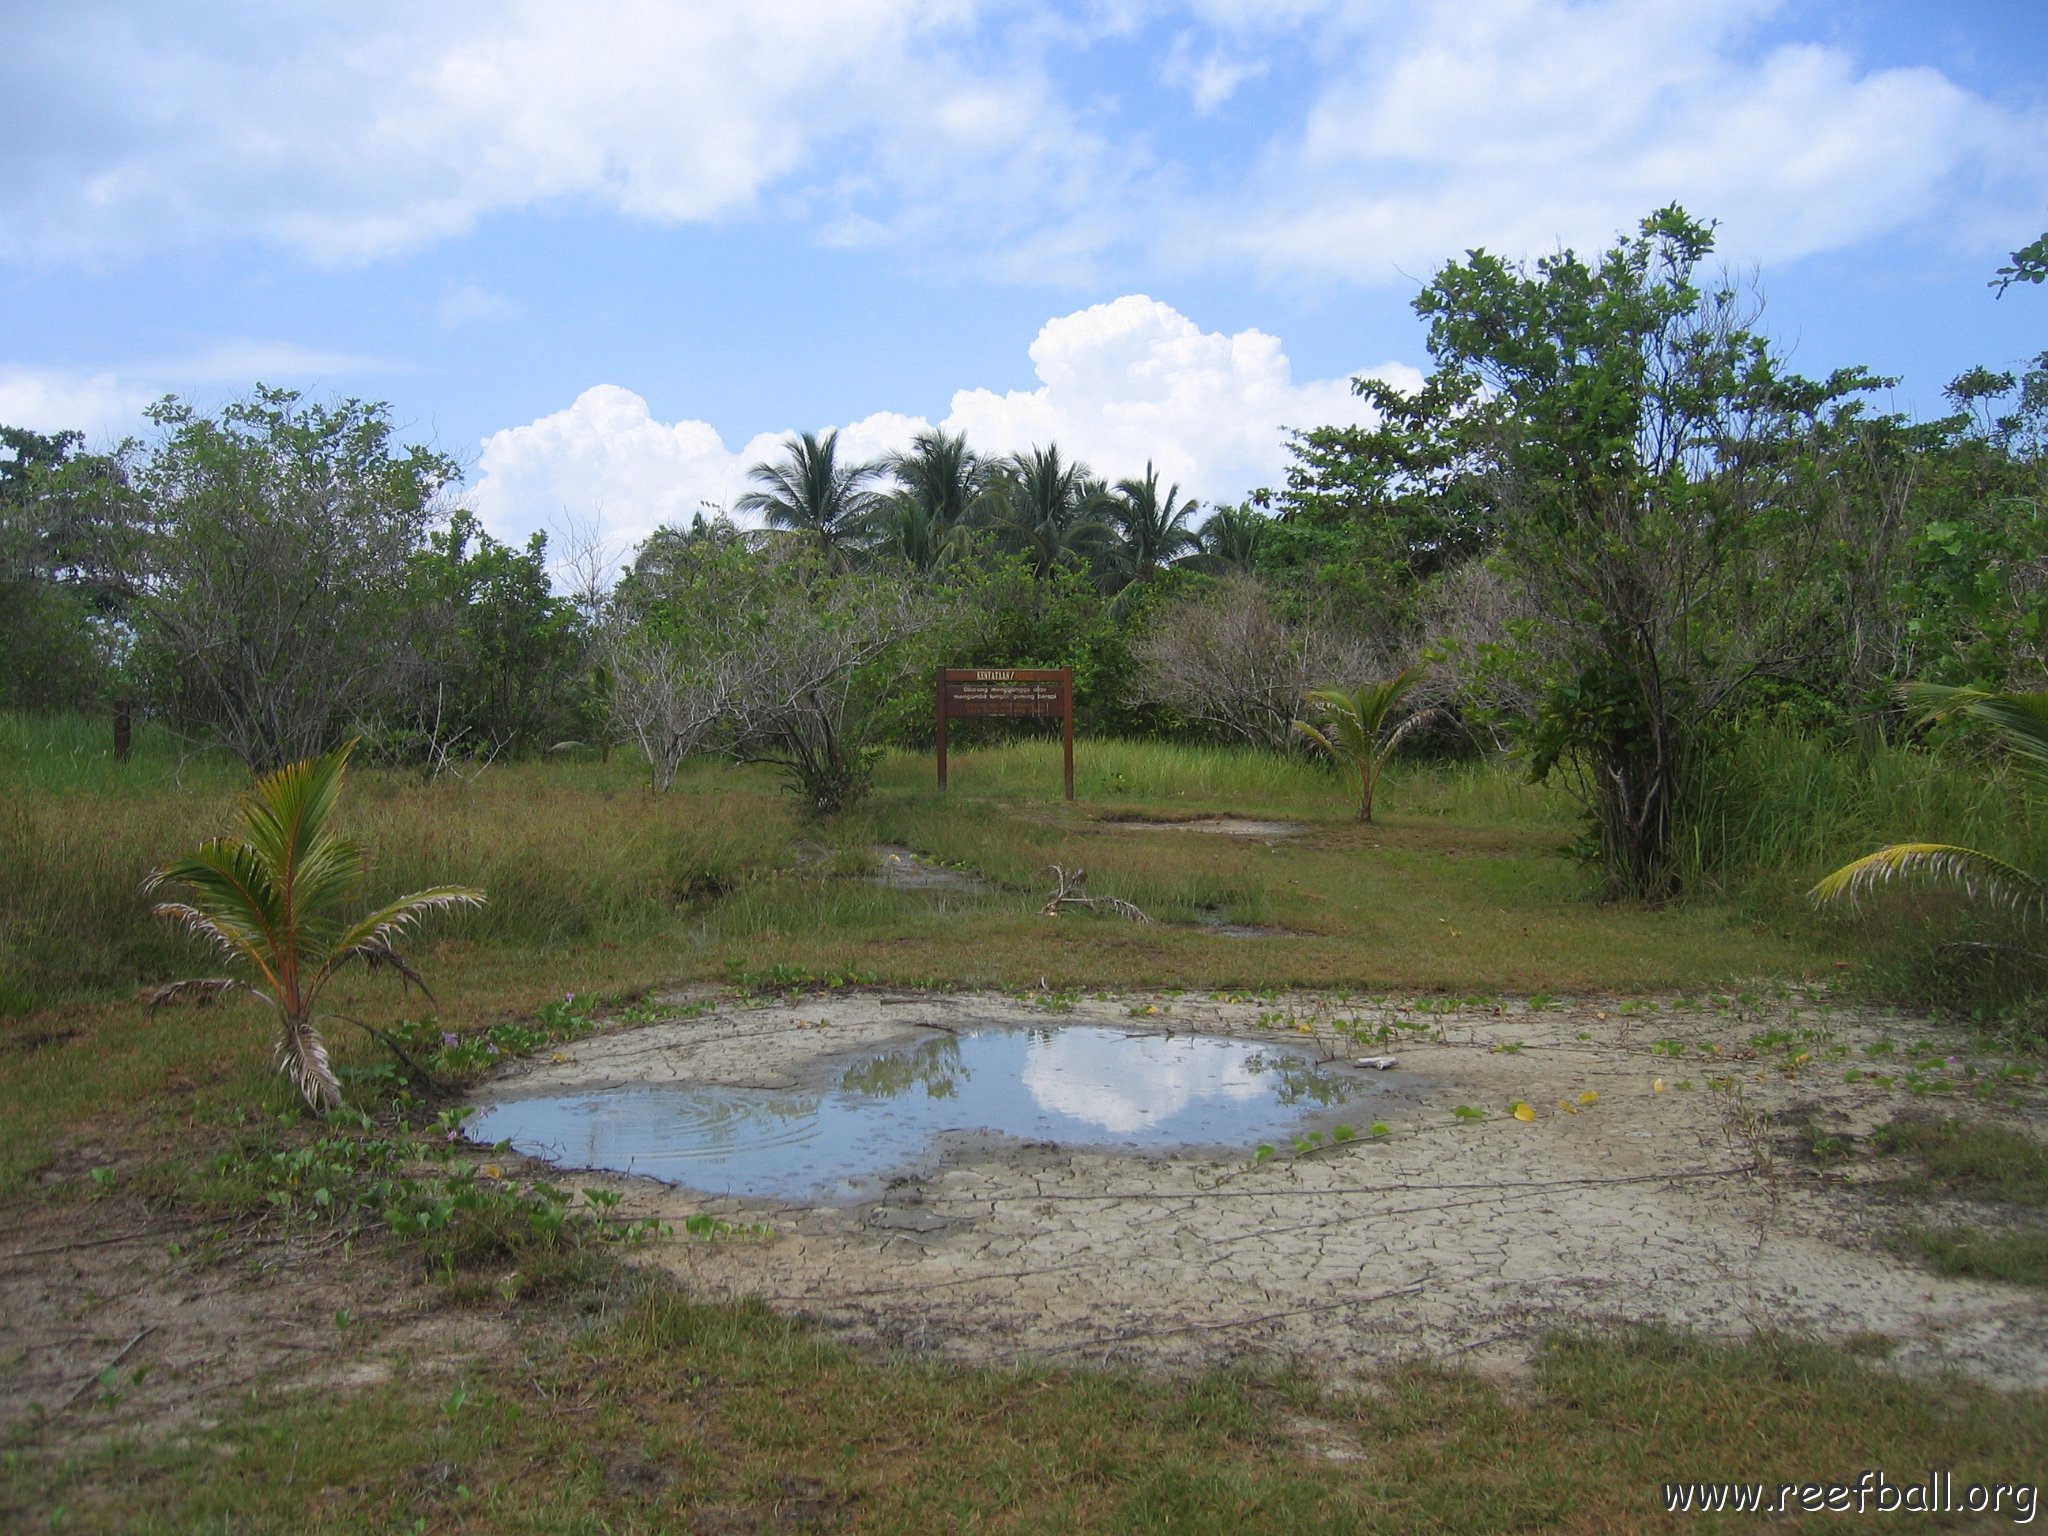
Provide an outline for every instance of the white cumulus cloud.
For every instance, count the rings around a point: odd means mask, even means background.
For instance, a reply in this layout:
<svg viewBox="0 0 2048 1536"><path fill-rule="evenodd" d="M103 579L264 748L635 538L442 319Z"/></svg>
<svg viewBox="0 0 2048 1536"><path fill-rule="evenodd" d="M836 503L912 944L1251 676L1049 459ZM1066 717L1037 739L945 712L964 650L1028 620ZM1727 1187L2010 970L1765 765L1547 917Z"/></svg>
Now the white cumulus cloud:
<svg viewBox="0 0 2048 1536"><path fill-rule="evenodd" d="M1053 442L1109 479L1139 475L1148 460L1186 495L1206 501L1233 501L1280 478L1286 464L1285 429L1364 419L1348 377L1297 382L1278 338L1253 329L1229 335L1206 331L1164 302L1128 296L1048 321L1029 350L1040 384L1029 391L959 390L941 424L985 454L1006 454ZM704 421L659 422L642 396L620 385L587 388L567 409L486 438L471 502L498 536L516 540L536 528L589 526L614 553L624 553L663 523L685 522L703 508L729 507L748 487L747 467L780 456L787 431L765 431L732 448ZM860 460L905 447L931 423L923 417L880 410L842 427L841 450ZM1415 369L1390 363L1366 370L1412 389L1422 381Z"/></svg>
<svg viewBox="0 0 2048 1536"><path fill-rule="evenodd" d="M1783 261L1941 218L1981 243L2048 192L2048 117L2000 107L1929 67L1866 68L1843 49L1811 42L1759 43L1760 25L1782 7L1773 0L1462 0L1400 12L1365 4L1338 7L1322 22L1334 67L1318 82L1301 125L1274 138L1250 189L1218 200L1173 236L1197 239L1200 231L1270 272L1396 283L1477 244L1513 256L1600 247L1651 210L1673 200L1724 225L1723 247L1746 260Z"/></svg>
<svg viewBox="0 0 2048 1536"><path fill-rule="evenodd" d="M1285 429L1360 421L1365 414L1346 377L1296 382L1279 338L1252 328L1230 335L1205 331L1177 309L1142 295L1130 295L1047 322L1029 350L1040 387L1027 391L962 390L954 395L946 424L986 452L1011 453L1053 440L1110 478L1138 474L1149 459L1164 478L1200 499L1232 501L1279 478L1287 462ZM1412 389L1422 383L1419 371L1396 362L1362 370Z"/></svg>

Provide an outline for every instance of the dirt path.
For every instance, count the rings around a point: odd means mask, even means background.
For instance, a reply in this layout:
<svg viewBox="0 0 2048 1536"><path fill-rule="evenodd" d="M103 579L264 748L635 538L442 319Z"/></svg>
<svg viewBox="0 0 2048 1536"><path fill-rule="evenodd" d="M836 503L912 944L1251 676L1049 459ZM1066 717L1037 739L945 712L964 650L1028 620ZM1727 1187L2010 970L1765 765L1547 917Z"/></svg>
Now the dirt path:
<svg viewBox="0 0 2048 1536"><path fill-rule="evenodd" d="M2038 1386L2048 1379L2048 1312L2031 1291L1936 1277L1883 1246L1901 1216L1871 1185L1794 1156L1816 1130L1858 1136L1911 1102L1898 1088L1844 1079L1887 1039L1925 1055L1958 1046L1919 1023L1792 1002L1714 1010L1582 1000L1533 1011L1518 1002L1426 1016L1309 998L1250 1001L1155 998L1160 1015L1133 1019L1145 1000L1082 1001L1059 1013L1014 997L861 994L742 1009L594 1038L493 1085L514 1094L644 1081L787 1085L835 1055L950 1028L1089 1022L1313 1041L1339 1019L1424 1026L1345 1053L1396 1051L1407 1087L1379 1111L1392 1134L1303 1158L1142 1157L984 1141L863 1205L794 1207L704 1196L646 1180L618 1180L632 1210L678 1219L700 1211L770 1226L767 1241L675 1243L657 1254L704 1293L761 1296L859 1336L971 1360L1048 1359L1190 1366L1252 1353L1295 1357L1336 1374L1418 1355L1514 1368L1548 1328L1622 1320L1669 1323L1725 1335L1772 1327L1891 1341L1905 1365L1958 1368L1997 1384ZM2039 1102L2003 1115L2039 1131Z"/></svg>

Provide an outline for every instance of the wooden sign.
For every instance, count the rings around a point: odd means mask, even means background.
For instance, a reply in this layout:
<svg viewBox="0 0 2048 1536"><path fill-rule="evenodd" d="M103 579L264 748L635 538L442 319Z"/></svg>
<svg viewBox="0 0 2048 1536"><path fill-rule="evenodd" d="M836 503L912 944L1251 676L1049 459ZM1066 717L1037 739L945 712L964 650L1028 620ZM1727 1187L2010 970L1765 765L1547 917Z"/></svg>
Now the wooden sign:
<svg viewBox="0 0 2048 1536"><path fill-rule="evenodd" d="M939 670L937 682L937 763L939 788L946 789L948 776L948 723L951 718L978 717L1061 719L1063 726L1065 789L1067 799L1074 799L1072 669L977 669L949 668Z"/></svg>

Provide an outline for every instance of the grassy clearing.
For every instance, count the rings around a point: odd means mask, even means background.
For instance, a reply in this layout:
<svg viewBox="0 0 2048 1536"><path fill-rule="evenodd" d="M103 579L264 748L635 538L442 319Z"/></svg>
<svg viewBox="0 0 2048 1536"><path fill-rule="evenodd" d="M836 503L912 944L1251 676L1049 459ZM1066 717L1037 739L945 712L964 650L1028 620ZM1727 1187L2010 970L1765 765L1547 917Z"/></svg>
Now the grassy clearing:
<svg viewBox="0 0 2048 1536"><path fill-rule="evenodd" d="M1110 1372L966 1371L910 1361L868 1361L759 1306L700 1306L666 1286L620 1279L594 1297L601 1318L589 1327L535 1326L511 1358L475 1362L457 1375L416 1370L375 1391L294 1393L190 1445L115 1449L55 1469L6 1468L6 1498L20 1517L64 1508L64 1527L131 1531L424 1529L457 1532L712 1530L1351 1532L1741 1529L1743 1524L1665 1515L1659 1488L1666 1479L1849 1480L1865 1467L1954 1469L1958 1481L2009 1479L2048 1455L2048 1404L1955 1383L1908 1382L1838 1353L1775 1337L1727 1349L1653 1332L1551 1340L1529 1385L1509 1394L1471 1375L1423 1367L1393 1372L1360 1393L1329 1391L1299 1376L1224 1374L1171 1382Z"/></svg>
<svg viewBox="0 0 2048 1536"><path fill-rule="evenodd" d="M475 1309L515 1330L516 1343L459 1358L454 1374L401 1358L397 1380L371 1388L257 1393L187 1440L112 1445L52 1462L31 1433L0 1450L0 1514L21 1528L534 1531L697 1529L1281 1530L1714 1529L1713 1521L1665 1519L1656 1489L1667 1478L1801 1479L1941 1465L1963 1477L2012 1477L2048 1457L2048 1398L1897 1378L1845 1354L1781 1338L1725 1348L1654 1333L1554 1340L1512 1392L1456 1370L1392 1371L1347 1394L1277 1371L1157 1381L1110 1373L974 1370L858 1355L762 1307L707 1306L580 1247L537 1259L523 1206L473 1228L445 1282L446 1307ZM1653 912L1602 906L1563 849L1575 831L1570 804L1499 769L1401 770L1383 787L1380 824L1359 826L1342 785L1322 768L1236 752L1084 743L1076 804L1060 799L1057 745L1033 742L959 754L943 798L923 756L889 756L863 809L826 827L798 822L771 775L703 764L658 798L628 760L507 764L472 784L358 773L345 815L375 849L378 893L452 879L488 889L488 912L438 930L419 955L441 1001L436 1025L467 1041L571 993L628 1000L663 982L841 976L934 985L1320 987L1377 992L1705 990L1753 978L1835 974L1844 931L1725 900ZM240 773L144 732L133 762L113 765L93 729L0 722L0 962L0 1210L130 1199L276 1222L274 1171L315 1145L316 1128L281 1124L286 1092L266 1068L271 1020L247 1004L148 1016L132 1000L138 983L205 970L210 962L148 921L136 885L165 856L225 828ZM878 840L982 873L991 894L883 889L863 878ZM1052 863L1088 868L1093 890L1137 901L1159 925L1038 916ZM2036 1191L2042 1175L2007 1146L1954 1148L1936 1138L1910 1147L1960 1177ZM1133 829L1126 819L1228 814L1305 823L1300 836L1269 841ZM335 995L338 1009L384 1023L426 1008L366 975ZM355 1313L375 1313L376 1262L335 1258L329 1279L362 1287ZM1202 926L1215 918L1287 930L1282 938L1227 939ZM345 1026L335 1040L344 1066L369 1067L379 1054ZM316 1317L305 1338L317 1363L331 1342Z"/></svg>

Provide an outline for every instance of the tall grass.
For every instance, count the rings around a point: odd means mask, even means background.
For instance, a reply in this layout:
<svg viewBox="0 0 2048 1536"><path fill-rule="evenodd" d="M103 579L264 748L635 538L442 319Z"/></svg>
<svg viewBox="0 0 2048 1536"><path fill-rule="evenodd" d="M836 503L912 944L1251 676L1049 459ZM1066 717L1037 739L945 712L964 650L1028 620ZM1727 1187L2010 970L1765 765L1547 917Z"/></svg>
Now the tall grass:
<svg viewBox="0 0 2048 1536"><path fill-rule="evenodd" d="M424 886L452 882L484 888L490 904L441 926L471 941L540 948L571 942L644 938L694 903L717 896L787 859L791 822L782 802L745 774L695 775L680 793L657 797L633 781L630 766L541 762L498 766L473 783L356 769L344 796L340 824L371 847L372 875L363 906ZM247 776L214 762L197 771L160 737L124 765L93 749L76 723L5 720L6 765L0 772L0 869L0 1012L18 1013L68 996L120 994L148 981L196 973L214 963L207 951L150 917L141 886L149 871L206 839L235 830L234 799Z"/></svg>
<svg viewBox="0 0 2048 1536"><path fill-rule="evenodd" d="M1952 843L1979 849L2028 869L2048 871L2048 820L2014 780L1983 761L1886 744L1849 748L1781 729L1755 729L1734 739L1700 766L1692 811L1681 833L1681 874L1689 889L1728 898L1738 912L1783 930L1823 933L1861 949L1877 990L1900 1001L2032 1015L2048 974L2032 953L2042 947L2025 918L1991 910L1960 891L1922 884L1884 893L1851 910L1816 911L1806 894L1820 876L1883 845L1902 842Z"/></svg>

